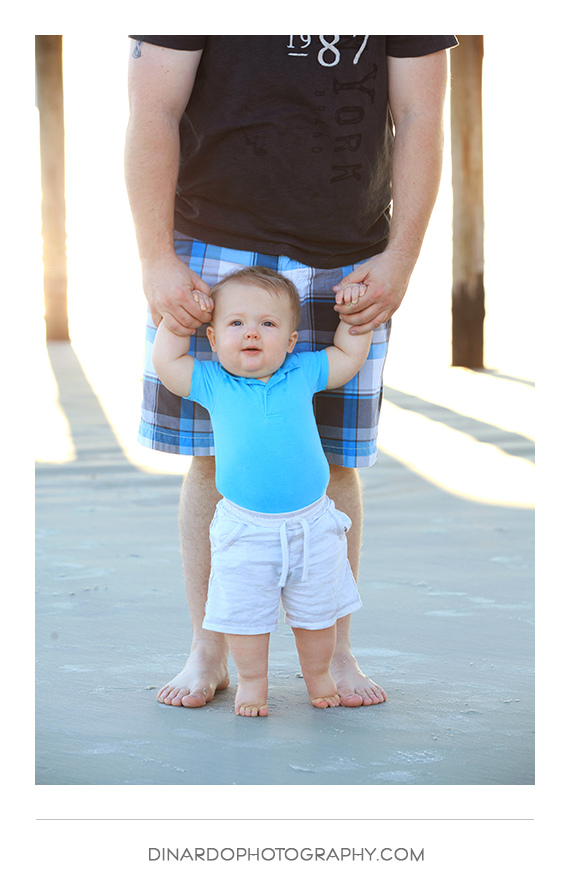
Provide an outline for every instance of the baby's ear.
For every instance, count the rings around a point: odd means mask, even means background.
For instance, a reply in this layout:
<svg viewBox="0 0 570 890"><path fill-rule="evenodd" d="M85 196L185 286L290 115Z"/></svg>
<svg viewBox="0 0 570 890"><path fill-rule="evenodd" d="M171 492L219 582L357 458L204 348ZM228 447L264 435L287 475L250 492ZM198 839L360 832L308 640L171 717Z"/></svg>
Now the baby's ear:
<svg viewBox="0 0 570 890"><path fill-rule="evenodd" d="M216 353L215 340L214 328L210 325L207 326L206 332L212 351Z"/></svg>
<svg viewBox="0 0 570 890"><path fill-rule="evenodd" d="M289 338L287 350L288 354L292 352L295 346L299 336L297 331L293 331Z"/></svg>

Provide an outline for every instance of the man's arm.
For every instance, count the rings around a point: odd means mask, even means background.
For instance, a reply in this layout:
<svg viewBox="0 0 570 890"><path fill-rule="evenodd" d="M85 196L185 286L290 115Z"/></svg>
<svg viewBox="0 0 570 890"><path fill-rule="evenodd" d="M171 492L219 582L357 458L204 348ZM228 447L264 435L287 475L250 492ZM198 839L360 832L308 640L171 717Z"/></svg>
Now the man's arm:
<svg viewBox="0 0 570 890"><path fill-rule="evenodd" d="M395 126L392 179L393 211L389 244L385 251L360 265L334 289L360 280L367 284L368 290L358 307L343 305L336 307L342 317L360 333L371 331L390 318L400 306L417 260L437 195L441 176L443 149L443 110L447 78L447 57L446 50L417 58L388 58L388 98Z"/></svg>
<svg viewBox="0 0 570 890"><path fill-rule="evenodd" d="M130 111L125 150L125 177L136 233L143 275L143 286L155 325L163 318L170 330L181 335L192 333L202 322L209 320L209 315L203 312L191 296L193 288L209 294L209 287L176 256L173 245L174 201L179 165L179 123L190 97L202 51L179 51L143 43L139 44L132 40L128 79Z"/></svg>

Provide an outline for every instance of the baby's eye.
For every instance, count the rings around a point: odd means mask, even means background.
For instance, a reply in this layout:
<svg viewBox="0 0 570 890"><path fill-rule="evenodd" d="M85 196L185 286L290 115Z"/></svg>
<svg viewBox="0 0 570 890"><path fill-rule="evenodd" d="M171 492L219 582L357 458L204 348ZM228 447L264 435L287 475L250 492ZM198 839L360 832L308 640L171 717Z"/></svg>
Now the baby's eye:
<svg viewBox="0 0 570 890"><path fill-rule="evenodd" d="M242 324L243 323L239 320L232 320L234 321L230 322L230 326L238 326Z"/></svg>
<svg viewBox="0 0 570 890"><path fill-rule="evenodd" d="M265 326L274 326L276 325L272 322L270 321L266 321L262 324Z"/></svg>

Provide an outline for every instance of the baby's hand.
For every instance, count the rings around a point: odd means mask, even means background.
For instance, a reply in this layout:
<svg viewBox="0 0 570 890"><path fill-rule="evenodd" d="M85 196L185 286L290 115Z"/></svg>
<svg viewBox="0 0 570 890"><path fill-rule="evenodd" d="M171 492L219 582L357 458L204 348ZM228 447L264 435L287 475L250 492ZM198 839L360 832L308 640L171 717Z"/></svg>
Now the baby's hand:
<svg viewBox="0 0 570 890"><path fill-rule="evenodd" d="M335 302L337 304L357 304L359 300L365 293L368 287L362 283L358 284L353 284L347 285L336 293Z"/></svg>
<svg viewBox="0 0 570 890"><path fill-rule="evenodd" d="M205 294L195 289L192 293L194 299L200 306L201 310L207 312L212 313L214 308L214 301L210 296Z"/></svg>

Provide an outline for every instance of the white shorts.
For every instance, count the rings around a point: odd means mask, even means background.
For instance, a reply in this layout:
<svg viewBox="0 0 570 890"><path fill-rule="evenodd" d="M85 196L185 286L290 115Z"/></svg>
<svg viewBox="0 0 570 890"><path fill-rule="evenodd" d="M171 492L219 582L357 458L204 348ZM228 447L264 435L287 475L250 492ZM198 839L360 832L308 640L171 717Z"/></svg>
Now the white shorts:
<svg viewBox="0 0 570 890"><path fill-rule="evenodd" d="M255 513L240 507L224 498L219 502L210 528L211 568L204 629L225 633L256 635L277 630L280 600L285 611L285 620L290 626L316 630L332 626L336 620L357 610L362 605L347 557L346 533L351 525L350 517L335 508L334 503L325 495L318 501L299 511L281 514Z"/></svg>

